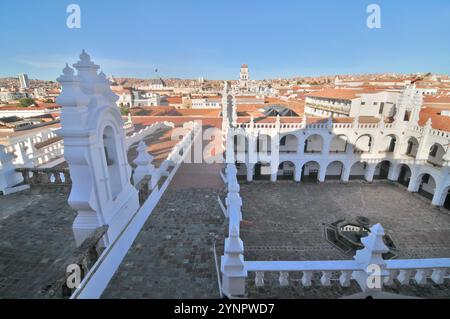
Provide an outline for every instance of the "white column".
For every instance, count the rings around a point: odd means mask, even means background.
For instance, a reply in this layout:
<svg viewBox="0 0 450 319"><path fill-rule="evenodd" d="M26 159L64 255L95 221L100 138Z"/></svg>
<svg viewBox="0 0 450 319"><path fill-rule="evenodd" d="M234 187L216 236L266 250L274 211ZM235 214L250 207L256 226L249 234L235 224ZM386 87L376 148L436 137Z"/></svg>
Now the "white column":
<svg viewBox="0 0 450 319"><path fill-rule="evenodd" d="M376 164L368 164L368 165L365 172L365 178L367 182L372 182L373 180L376 167Z"/></svg>
<svg viewBox="0 0 450 319"><path fill-rule="evenodd" d="M398 180L400 172L400 169L401 165L399 164L391 164L389 170L388 176L388 180L393 181L395 181L394 182Z"/></svg>
<svg viewBox="0 0 450 319"><path fill-rule="evenodd" d="M253 180L254 172L254 168L255 164L251 163L247 163L247 182L252 182Z"/></svg>
<svg viewBox="0 0 450 319"><path fill-rule="evenodd" d="M432 200L432 205L440 207L441 206L443 206L445 199L444 192L448 190L447 189L441 186L436 186L434 194Z"/></svg>
<svg viewBox="0 0 450 319"><path fill-rule="evenodd" d="M326 167L324 165L320 165L320 167L318 175L318 181L322 183L325 181L326 175Z"/></svg>
<svg viewBox="0 0 450 319"><path fill-rule="evenodd" d="M294 180L296 182L301 182L301 178L302 168L299 164L300 163L295 163Z"/></svg>
<svg viewBox="0 0 450 319"><path fill-rule="evenodd" d="M350 162L346 163L345 163L343 171L341 177L341 182L346 183L348 183L350 178L351 169L351 165L352 166Z"/></svg>

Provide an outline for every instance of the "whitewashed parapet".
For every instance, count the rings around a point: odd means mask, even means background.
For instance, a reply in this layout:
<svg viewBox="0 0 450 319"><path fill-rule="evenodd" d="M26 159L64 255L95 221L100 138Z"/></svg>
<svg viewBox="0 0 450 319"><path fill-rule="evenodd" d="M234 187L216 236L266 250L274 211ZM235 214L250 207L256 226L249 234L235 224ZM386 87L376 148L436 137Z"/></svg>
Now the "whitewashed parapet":
<svg viewBox="0 0 450 319"><path fill-rule="evenodd" d="M188 155L189 148L193 146L191 142L186 151L181 156L177 163L170 159L165 160L158 169L155 169L151 177L147 175L141 181L138 185L140 208L128 225L124 229L116 241L105 249L95 264L84 278L78 289L71 296L72 299L95 298L100 298L104 290L122 261L142 227L163 195L184 159ZM187 135L191 135L188 141L194 141L198 136L200 132L200 127L197 123ZM161 176L165 176L164 182L159 183ZM183 136L186 140L189 137Z"/></svg>
<svg viewBox="0 0 450 319"><path fill-rule="evenodd" d="M240 237L240 223L242 219L242 215L241 211L242 201L239 192L240 188L237 179L237 170L234 164L227 164L227 180L228 194L226 200L227 212L229 223L228 237L225 241L224 250L224 254L221 258L222 286L222 291L227 297L245 295L245 283L247 276L247 272L244 260L244 244Z"/></svg>
<svg viewBox="0 0 450 319"><path fill-rule="evenodd" d="M163 122L158 122L148 126L126 137L125 142L127 148L128 148L135 143L140 141L148 136L161 129L166 128L173 128L174 124L170 122L165 121Z"/></svg>
<svg viewBox="0 0 450 319"><path fill-rule="evenodd" d="M187 130L184 135L180 142L176 144L168 155L167 159L175 163L176 164L180 163L180 160L183 159L186 152L190 147L198 133L201 128L199 123L192 121L183 124L183 128Z"/></svg>
<svg viewBox="0 0 450 319"><path fill-rule="evenodd" d="M388 276L385 277L384 281L384 285L388 286L393 284L395 278L401 285L410 285L412 281L420 285L425 285L431 282L439 285L444 283L444 281L450 270L450 258L444 258L440 259L421 259L399 260L386 260Z"/></svg>
<svg viewBox="0 0 450 319"><path fill-rule="evenodd" d="M421 285L432 284L443 284L450 270L450 258L393 260L383 260L382 255L387 249L382 240L384 233L382 226L378 224L372 227L370 235L362 239L365 248L357 252L353 260L307 261L245 261L245 271L255 273L255 285L260 287L265 285L264 273L278 273L280 286L285 286L292 282L299 283L306 288L313 285L312 279L314 274L319 274L320 280L314 284L325 287L330 285L331 281L335 279L342 287L349 287L352 279L356 280L362 290L369 295L381 292L383 287L392 285L395 279L400 285L410 285L415 283ZM289 273L300 273L301 277L296 276L295 279L289 280Z"/></svg>

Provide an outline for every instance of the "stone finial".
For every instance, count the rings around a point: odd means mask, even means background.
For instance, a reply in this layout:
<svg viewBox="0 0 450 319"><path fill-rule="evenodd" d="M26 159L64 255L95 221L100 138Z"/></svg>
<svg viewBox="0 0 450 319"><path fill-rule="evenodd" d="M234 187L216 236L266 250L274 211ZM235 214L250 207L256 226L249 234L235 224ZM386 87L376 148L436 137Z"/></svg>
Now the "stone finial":
<svg viewBox="0 0 450 319"><path fill-rule="evenodd" d="M378 263L383 260L381 254L389 252L388 247L384 243L383 238L385 234L384 228L380 224L376 224L370 228L370 234L366 237L362 238L361 241L364 246L364 249L358 251L354 259L359 262L364 262L369 264Z"/></svg>
<svg viewBox="0 0 450 319"><path fill-rule="evenodd" d="M307 124L307 118L305 113L303 113L302 120L301 125L302 123L302 127L305 127Z"/></svg>
<svg viewBox="0 0 450 319"><path fill-rule="evenodd" d="M150 163L153 161L154 157L147 152L147 146L144 141L140 141L137 147L138 156L136 158L133 162L137 165L145 165Z"/></svg>
<svg viewBox="0 0 450 319"><path fill-rule="evenodd" d="M140 141L136 150L137 150L138 154L133 163L137 165L133 177L133 182L135 186L146 176L151 176L155 169L152 163L154 157L147 152L147 146L144 141Z"/></svg>
<svg viewBox="0 0 450 319"><path fill-rule="evenodd" d="M380 223L371 227L369 235L361 239L362 244L365 245L363 249L357 251L354 260L361 265L362 269L363 270L355 272L353 276L357 281L363 291L376 290L381 290L382 286L383 278L387 276L386 263L383 258L382 254L390 251L385 244L383 238L385 234L384 230ZM380 271L378 281L378 287L369 287L367 279L372 273L371 268L375 266L379 268Z"/></svg>
<svg viewBox="0 0 450 319"><path fill-rule="evenodd" d="M331 113L330 115L327 119L326 126L327 124L327 128L331 129L333 124L333 118Z"/></svg>
<svg viewBox="0 0 450 319"><path fill-rule="evenodd" d="M82 52L79 57L80 59L80 61L85 62L91 62L90 55L86 53L85 49L83 49Z"/></svg>
<svg viewBox="0 0 450 319"><path fill-rule="evenodd" d="M71 82L78 81L77 77L75 76L74 75L74 71L66 62L66 65L62 71L62 75L56 79L59 83L67 82Z"/></svg>
<svg viewBox="0 0 450 319"><path fill-rule="evenodd" d="M127 124L128 123L132 123L131 113L129 111L127 116L128 118Z"/></svg>
<svg viewBox="0 0 450 319"><path fill-rule="evenodd" d="M66 65L62 71L62 75L56 79L61 85L62 90L60 95L57 97L56 102L61 105L64 109L68 107L86 107L90 100L89 97L84 94L80 89L80 81L79 77L74 74L74 70L66 63ZM64 110L62 116L62 121L65 122L72 120L73 115L69 116L64 116Z"/></svg>
<svg viewBox="0 0 450 319"><path fill-rule="evenodd" d="M426 121L425 125L425 129L429 130L432 129L432 121L431 117Z"/></svg>
<svg viewBox="0 0 450 319"><path fill-rule="evenodd" d="M88 69L97 71L99 68L99 66L95 64L91 60L90 56L88 55L84 49L83 48L82 52L79 57L81 59L76 63L73 66L79 71L83 69Z"/></svg>

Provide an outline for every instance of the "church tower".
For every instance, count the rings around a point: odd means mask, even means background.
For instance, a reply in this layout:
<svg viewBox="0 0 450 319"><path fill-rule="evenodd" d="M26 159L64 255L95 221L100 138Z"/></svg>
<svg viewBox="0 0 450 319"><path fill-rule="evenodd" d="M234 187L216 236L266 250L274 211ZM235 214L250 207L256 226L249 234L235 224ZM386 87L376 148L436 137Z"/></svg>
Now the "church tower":
<svg viewBox="0 0 450 319"><path fill-rule="evenodd" d="M246 90L250 89L249 88L249 70L247 65L245 64L243 64L240 69L240 76L239 80L240 88Z"/></svg>

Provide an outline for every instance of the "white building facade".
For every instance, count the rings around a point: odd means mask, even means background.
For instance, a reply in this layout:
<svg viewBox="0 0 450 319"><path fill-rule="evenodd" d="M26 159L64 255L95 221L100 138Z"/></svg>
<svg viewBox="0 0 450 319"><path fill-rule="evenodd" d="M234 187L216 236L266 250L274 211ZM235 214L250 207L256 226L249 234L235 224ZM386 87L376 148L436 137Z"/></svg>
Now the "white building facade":
<svg viewBox="0 0 450 319"><path fill-rule="evenodd" d="M254 122L237 124L224 129L226 140L226 153L227 163L236 163L240 177L244 177L249 181L266 178L274 182L281 178L290 178L298 182L312 178L320 182L330 179L337 179L344 183L352 179L361 179L371 182L375 179L386 179L404 184L412 192L420 192L431 199L434 206L444 206L449 204L448 196L450 187L450 133L433 129L431 119L423 126L418 126L419 114L422 103L422 95L412 86L404 90L398 102L393 123L385 123L383 118L377 123L359 123L357 118L351 123L333 123L330 117L327 123L307 124L305 116L301 123L281 123L279 116L275 123Z"/></svg>

